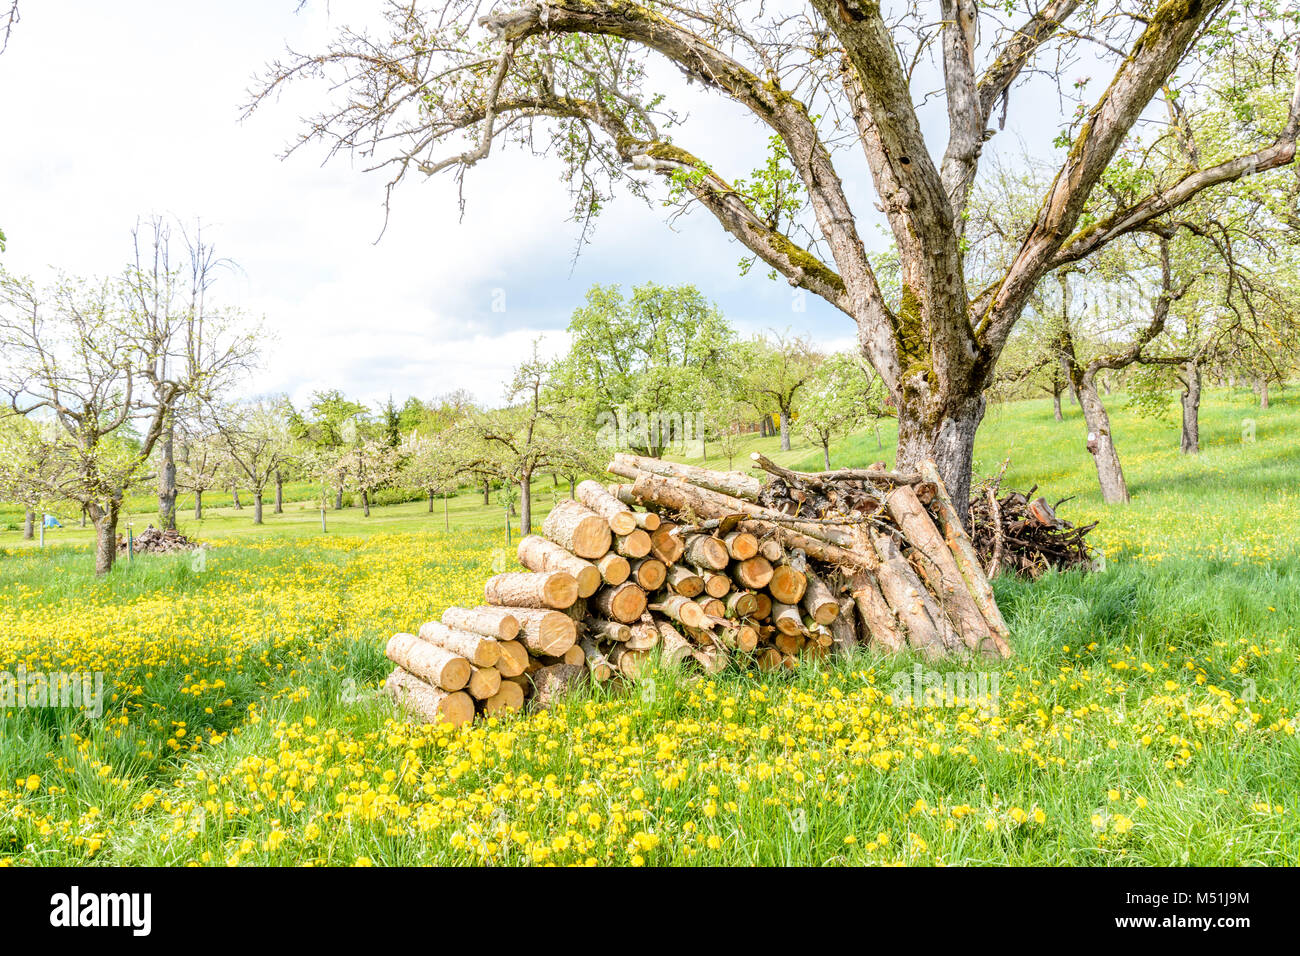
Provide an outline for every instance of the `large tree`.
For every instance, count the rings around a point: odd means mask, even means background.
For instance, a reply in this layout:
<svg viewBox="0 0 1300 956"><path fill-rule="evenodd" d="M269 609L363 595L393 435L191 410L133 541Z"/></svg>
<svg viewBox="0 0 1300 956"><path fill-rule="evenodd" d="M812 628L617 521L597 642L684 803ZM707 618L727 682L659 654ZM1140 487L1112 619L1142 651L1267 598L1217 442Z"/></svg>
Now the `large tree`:
<svg viewBox="0 0 1300 956"><path fill-rule="evenodd" d="M128 489L145 477L146 468L178 399L194 387L194 379L180 377L155 387L150 375L159 358L137 315L123 309L121 289L112 283L86 283L65 279L43 290L28 280L0 273L0 344L6 361L0 368L0 388L14 413L53 423L53 453L61 463L58 486L50 488L51 496L75 501L84 508L96 527L96 574L108 574L116 558L116 527ZM197 367L189 371L202 378L203 368Z"/></svg>
<svg viewBox="0 0 1300 956"><path fill-rule="evenodd" d="M702 208L773 272L823 298L855 321L862 349L890 391L900 416L899 464L932 454L958 501L967 495L974 437L997 359L1036 285L1053 270L1079 260L1216 185L1291 164L1300 120L1300 94L1280 123L1260 128L1245 151L1124 192L1083 219L1084 207L1171 78L1192 91L1206 62L1230 59L1248 31L1293 56L1295 15L1275 0L959 0L888 4L873 0L814 0L773 6L757 0L662 3L615 0L390 3L384 35L344 27L325 51L274 63L253 105L296 77L320 77L338 98L308 124L302 141L324 140L333 152L357 150L392 173L390 188L409 174L463 173L505 142L554 152L566 165L580 217L590 220L621 179L645 193L631 172L648 171L670 182L669 200ZM1029 100L1034 124L1042 124L1045 96L1016 96L1034 76L1055 77L1061 86L1063 154L1033 218L996 274L983 276L966 267L966 204L987 140L1002 127L1012 101ZM739 190L708 158L669 137L680 115L652 84L649 61L659 57L677 67L694 84L724 97L767 129L792 177L778 181L765 159ZM868 257L843 174L854 153L865 165L895 241L901 269L901 295L888 299ZM943 99L949 132L942 154L925 141L918 103ZM1101 86L1063 82L1062 70L1085 55L1111 74Z"/></svg>
<svg viewBox="0 0 1300 956"><path fill-rule="evenodd" d="M165 394L174 395L159 443L158 474L159 522L163 529L176 529L177 467L175 451L178 416L195 416L203 403L212 401L249 371L255 359L257 328L245 323L236 312L216 306L211 300L211 287L228 262L217 257L200 224L179 227L180 243L173 240L171 223L156 216L147 223L138 223L133 232L133 256L125 271L121 286L126 308L134 314L143 351L152 356L151 364L141 370L144 382L160 398Z"/></svg>
<svg viewBox="0 0 1300 956"><path fill-rule="evenodd" d="M694 285L664 286L647 282L626 295L616 286L594 286L588 291L585 304L574 311L568 329L571 336L570 353L554 367L552 386L564 389L570 412L587 419L589 429L600 428L607 437L616 431L618 443L657 457L670 445L698 437L701 394L707 381L723 373L723 362L735 334L719 310Z"/></svg>

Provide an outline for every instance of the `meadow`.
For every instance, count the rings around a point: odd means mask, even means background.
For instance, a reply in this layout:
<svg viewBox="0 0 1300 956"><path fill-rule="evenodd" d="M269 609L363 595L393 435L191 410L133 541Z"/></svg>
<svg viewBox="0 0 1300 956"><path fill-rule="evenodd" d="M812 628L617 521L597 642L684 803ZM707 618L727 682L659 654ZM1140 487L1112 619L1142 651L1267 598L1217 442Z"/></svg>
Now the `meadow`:
<svg viewBox="0 0 1300 956"><path fill-rule="evenodd" d="M989 475L1009 456L1005 486L1039 485L1070 521L1097 521L1103 571L994 582L1017 655L998 670L995 707L894 699L919 662L863 653L782 674L731 672L708 678L663 668L629 687L592 689L547 713L506 717L457 729L408 723L374 692L387 670L383 640L480 595L482 579L508 560L501 507L466 493L429 514L425 502L331 512L324 534L309 490L293 488L285 512L254 528L250 511L216 507L181 528L213 545L202 555L142 556L95 580L81 528L55 530L43 551L14 531L0 532L0 665L4 670L104 672L105 710L98 719L70 709L0 706L0 863L9 864L766 864L1295 864L1300 861L1296 700L1300 690L1299 399L1287 389L1262 411L1247 391L1211 390L1204 409L1201 456L1179 455L1177 421L1137 419L1113 396L1115 431L1135 501L1122 509L1102 506L1076 407L1058 424L1046 400L993 406L978 437L977 470ZM892 459L889 423L851 438L832 449L835 467ZM795 467L819 468L822 454L803 443L776 453L774 438L744 441L737 464L755 447ZM542 481L537 511L568 490ZM139 531L153 510L142 496L131 519ZM949 675L980 665L952 663L936 669Z"/></svg>

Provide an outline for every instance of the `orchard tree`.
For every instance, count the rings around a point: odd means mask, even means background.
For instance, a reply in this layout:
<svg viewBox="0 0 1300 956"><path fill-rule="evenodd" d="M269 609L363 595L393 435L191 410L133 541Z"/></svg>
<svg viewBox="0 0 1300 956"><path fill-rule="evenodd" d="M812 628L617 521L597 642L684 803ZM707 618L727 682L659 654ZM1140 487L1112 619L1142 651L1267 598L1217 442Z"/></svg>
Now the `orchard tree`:
<svg viewBox="0 0 1300 956"><path fill-rule="evenodd" d="M30 540L35 536L34 525L39 512L55 507L65 499L65 487L71 477L67 456L60 453L58 428L53 422L39 422L23 416L11 415L0 417L0 499L21 505L24 510L23 539Z"/></svg>
<svg viewBox="0 0 1300 956"><path fill-rule="evenodd" d="M398 475L399 465L399 452L384 437L361 439L338 458L334 467L334 474L340 488L346 487L355 490L360 496L364 516L369 518L372 499L376 492L392 484Z"/></svg>
<svg viewBox="0 0 1300 956"><path fill-rule="evenodd" d="M532 356L517 367L506 391L506 406L470 417L460 429L458 463L461 468L517 486L521 532L528 535L532 529L532 481L535 474L553 471L571 474L595 469L593 428L581 413L575 414L569 396L552 382L553 365L541 359L535 342Z"/></svg>
<svg viewBox="0 0 1300 956"><path fill-rule="evenodd" d="M178 414L195 414L201 403L214 401L250 371L256 355L256 331L234 311L213 306L210 289L229 262L216 257L199 224L179 228L181 253L177 252L170 223L158 216L132 229L133 257L124 274L121 286L125 309L134 316L140 349L150 360L142 369L143 385L152 390L156 401L170 401L172 409L165 421L159 443L158 478L159 525L164 529L176 529L177 468L174 449Z"/></svg>
<svg viewBox="0 0 1300 956"><path fill-rule="evenodd" d="M985 410L984 394L1008 337L1042 278L1173 211L1206 189L1291 164L1300 120L1300 95L1278 122L1261 122L1241 151L1168 176L1132 177L1133 189L1107 191L1084 213L1125 145L1149 135L1143 121L1173 81L1193 101L1210 65L1232 61L1249 40L1294 58L1296 12L1281 0L953 0L891 5L872 0L816 0L791 7L744 0L660 4L602 0L443 0L387 6L387 29L375 34L344 26L324 50L275 62L254 94L250 109L294 79L315 78L335 99L307 122L301 142L324 141L331 153L358 151L370 167L390 170L388 194L407 176L450 172L458 177L506 145L556 155L565 166L578 219L588 225L622 182L636 195L650 196L644 173L664 180L668 204L703 210L777 276L828 301L855 322L861 347L889 390L899 414L899 465L933 455L956 501L967 499L975 432ZM967 269L966 205L987 145L1014 107L1035 125L1059 120L1061 155L1028 227L1009 242L1014 251L991 277ZM763 126L781 152L755 156L754 173L721 170L706 154L707 134L678 142L673 133L691 102L671 100L654 86L653 60L665 61ZM844 176L860 177L863 164L894 238L901 271L901 294L888 299L868 256ZM920 100L946 106L948 133L942 155L925 141ZM1069 66L1085 56L1107 74L1100 83L1069 83ZM1044 115L1048 102L1060 104L1060 117Z"/></svg>
<svg viewBox="0 0 1300 956"><path fill-rule="evenodd" d="M870 366L859 356L847 353L835 353L820 365L807 385L801 404L798 428L811 443L822 449L825 468L831 469L830 445L833 441L869 424L876 425L877 443L879 448L879 420L885 413L885 392L883 384Z"/></svg>
<svg viewBox="0 0 1300 956"><path fill-rule="evenodd" d="M204 375L201 366L189 369L196 378L178 377L155 389L151 376L157 357L134 317L123 309L121 287L109 282L95 284L63 279L46 289L38 289L31 281L0 273L0 345L7 361L0 373L0 391L6 395L13 413L50 420L60 429L53 451L61 463L59 496L84 506L96 529L95 568L98 575L108 574L115 560L117 526L126 494L134 484L145 478L148 464L177 400Z"/></svg>
<svg viewBox="0 0 1300 956"><path fill-rule="evenodd" d="M554 386L564 390L574 412L608 433L616 429L618 442L655 457L688 434L699 411L699 397L709 377L719 374L734 335L720 311L692 285L665 287L651 282L634 288L628 297L616 286L590 288L585 304L574 312L568 328L571 336L570 352L554 369Z"/></svg>
<svg viewBox="0 0 1300 956"><path fill-rule="evenodd" d="M779 425L781 450L790 450L790 431L802 392L815 375L823 358L806 337L793 335L788 329L785 333L759 334L737 347L737 361L745 389L755 397L755 404L764 415L776 415Z"/></svg>
<svg viewBox="0 0 1300 956"><path fill-rule="evenodd" d="M319 453L321 460L328 460L331 469L346 449L355 445L359 437L359 428L367 416L365 405L349 399L338 389L313 392L312 400L305 414L290 408L288 423L293 438ZM335 487L334 510L343 508L343 487L338 483Z"/></svg>
<svg viewBox="0 0 1300 956"><path fill-rule="evenodd" d="M274 397L253 399L219 408L213 417L229 460L229 470L237 481L246 479L253 494L253 524L263 524L263 495L291 449L292 440L287 423L288 401L282 396Z"/></svg>
<svg viewBox="0 0 1300 956"><path fill-rule="evenodd" d="M203 495L210 489L221 486L224 471L228 468L229 460L219 431L200 415L192 419L183 419L177 432L176 481L179 488L194 494L194 518L200 521L203 517Z"/></svg>

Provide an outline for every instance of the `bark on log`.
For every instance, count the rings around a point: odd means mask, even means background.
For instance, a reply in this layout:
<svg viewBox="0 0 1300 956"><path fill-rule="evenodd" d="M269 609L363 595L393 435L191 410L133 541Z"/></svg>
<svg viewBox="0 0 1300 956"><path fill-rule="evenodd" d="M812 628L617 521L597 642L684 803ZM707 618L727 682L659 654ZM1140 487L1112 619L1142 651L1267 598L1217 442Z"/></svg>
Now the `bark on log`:
<svg viewBox="0 0 1300 956"><path fill-rule="evenodd" d="M637 471L663 476L679 478L702 488L750 501L756 501L762 487L762 481L753 476L738 472L722 472L623 453L614 455L614 463L620 466L620 471L611 466L607 470L635 480Z"/></svg>
<svg viewBox="0 0 1300 956"><path fill-rule="evenodd" d="M730 557L723 542L716 538L702 534L685 535L683 556L688 562L698 567L716 571L724 570L730 562Z"/></svg>
<svg viewBox="0 0 1300 956"><path fill-rule="evenodd" d="M386 645L385 654L389 659L428 684L453 692L465 687L471 675L471 666L466 659L445 649L421 640L415 635L404 633L394 634Z"/></svg>
<svg viewBox="0 0 1300 956"><path fill-rule="evenodd" d="M604 652L592 638L584 638L580 644L585 656L585 664L593 681L604 682L613 676L614 668Z"/></svg>
<svg viewBox="0 0 1300 956"><path fill-rule="evenodd" d="M609 551L613 539L607 520L576 501L563 498L549 513L543 525L543 535L578 557L589 559L599 558Z"/></svg>
<svg viewBox="0 0 1300 956"><path fill-rule="evenodd" d="M863 635L863 643L894 653L901 652L906 645L906 637L900 629L894 612L882 594L874 576L865 571L859 571L850 580L850 593L855 603Z"/></svg>
<svg viewBox="0 0 1300 956"><path fill-rule="evenodd" d="M599 482L589 479L581 482L576 486L577 500L593 512L605 518L611 531L617 535L626 535L637 529L637 523L630 508L611 494Z"/></svg>
<svg viewBox="0 0 1300 956"><path fill-rule="evenodd" d="M604 583L611 586L617 586L625 582L630 574L630 564L627 559L616 553L610 552L599 559L597 566Z"/></svg>
<svg viewBox="0 0 1300 956"><path fill-rule="evenodd" d="M614 550L619 554L629 559L639 559L650 554L652 542L648 533L638 528L634 528L629 534L615 534L613 544Z"/></svg>
<svg viewBox="0 0 1300 956"><path fill-rule="evenodd" d="M729 657L725 650L716 646L705 648L692 648L692 656L704 672L711 675L719 673L725 669L729 662Z"/></svg>
<svg viewBox="0 0 1300 956"><path fill-rule="evenodd" d="M530 652L555 656L563 655L577 640L577 626L575 621L562 611L543 609L521 609L515 611L520 624L519 640Z"/></svg>
<svg viewBox="0 0 1300 956"><path fill-rule="evenodd" d="M588 626L592 638L598 641L609 641L621 643L628 641L631 636L631 629L628 623L598 619L591 619Z"/></svg>
<svg viewBox="0 0 1300 956"><path fill-rule="evenodd" d="M838 615L840 609L838 600L827 585L810 570L804 573L806 588L801 602L803 607L817 624L825 626L833 622Z"/></svg>
<svg viewBox="0 0 1300 956"><path fill-rule="evenodd" d="M431 621L420 626L418 635L421 639L444 648L467 659L470 663L480 667L494 667L501 656L500 643L494 638L449 627L441 622Z"/></svg>
<svg viewBox="0 0 1300 956"><path fill-rule="evenodd" d="M996 602L992 588L980 565L978 558L934 462L927 459L918 465L922 476L936 486L935 502L938 506L938 518L939 526L959 568L972 597L991 629L1002 641L999 651L1005 657L1010 655L1010 647L1006 642L1010 632Z"/></svg>
<svg viewBox="0 0 1300 956"><path fill-rule="evenodd" d="M501 641L510 641L516 637L520 628L518 620L508 608L481 607L471 608L449 607L442 613L441 622L447 626L470 632L495 638Z"/></svg>
<svg viewBox="0 0 1300 956"><path fill-rule="evenodd" d="M528 535L521 539L517 547L517 556L520 563L533 572L564 571L573 576L578 583L578 598L588 598L600 586L602 578L600 570L589 561L577 557L553 542L539 535Z"/></svg>
<svg viewBox="0 0 1300 956"><path fill-rule="evenodd" d="M631 623L640 617L646 606L646 596L644 591L630 581L616 587L608 587L598 591L591 601L591 606L603 616L624 623Z"/></svg>
<svg viewBox="0 0 1300 956"><path fill-rule="evenodd" d="M572 575L564 571L547 571L543 572L507 572L493 576L485 583L484 592L486 601L491 605L527 608L550 608L561 610L568 608L578 599L579 593L578 583Z"/></svg>
<svg viewBox="0 0 1300 956"><path fill-rule="evenodd" d="M692 646L677 630L667 623L662 621L657 621L656 625L660 635L660 660L666 664L678 664L692 657Z"/></svg>
<svg viewBox="0 0 1300 956"><path fill-rule="evenodd" d="M627 649L633 651L649 651L658 645L660 637L653 618L646 612L637 623L631 624L629 639L623 643Z"/></svg>
<svg viewBox="0 0 1300 956"><path fill-rule="evenodd" d="M940 636L937 623L932 620L923 597L924 587L911 568L894 547L891 552L880 543L881 536L873 536L873 544L878 550L880 562L875 576L881 592L904 628L908 643L928 660L937 660L945 656L944 643Z"/></svg>
<svg viewBox="0 0 1300 956"><path fill-rule="evenodd" d="M839 612L830 625L832 640L837 651L842 654L851 654L859 645L857 631L855 624L855 600L851 597L844 597L839 600Z"/></svg>
<svg viewBox="0 0 1300 956"><path fill-rule="evenodd" d="M645 668L649 654L648 650L635 649L626 644L618 644L613 647L609 654L609 659L622 676L631 679L636 679Z"/></svg>
<svg viewBox="0 0 1300 956"><path fill-rule="evenodd" d="M631 562L631 577L639 587L648 592L659 590L665 583L668 568L658 559L653 557L645 557Z"/></svg>
<svg viewBox="0 0 1300 956"><path fill-rule="evenodd" d="M931 589L956 626L965 646L985 656L1002 657L1006 645L993 632L977 605L956 562L954 554L910 486L898 486L886 498L886 507L909 543L929 560L934 568Z"/></svg>
<svg viewBox="0 0 1300 956"><path fill-rule="evenodd" d="M385 682L385 692L397 703L411 713L430 723L446 722L454 726L466 723L473 719L475 711L473 699L462 691L451 692L430 686L399 666L392 671Z"/></svg>
<svg viewBox="0 0 1300 956"><path fill-rule="evenodd" d="M676 594L666 595L660 603L650 604L648 609L661 613L686 626L699 628L704 626L706 622L704 611L692 599Z"/></svg>
<svg viewBox="0 0 1300 956"><path fill-rule="evenodd" d="M704 591L708 596L719 599L725 596L732 588L732 581L726 574L707 571L702 571L700 575L704 583Z"/></svg>
<svg viewBox="0 0 1300 956"><path fill-rule="evenodd" d="M704 589L704 580L695 570L679 564L675 564L667 569L666 583L671 590L684 597L693 598L702 593Z"/></svg>
<svg viewBox="0 0 1300 956"><path fill-rule="evenodd" d="M675 523L664 521L658 528L651 532L652 554L667 565L671 565L679 561L684 550L684 545L679 536L672 533L677 526Z"/></svg>
<svg viewBox="0 0 1300 956"><path fill-rule="evenodd" d="M779 632L786 635L799 635L803 629L802 617L797 606L774 601L772 612L772 619Z"/></svg>

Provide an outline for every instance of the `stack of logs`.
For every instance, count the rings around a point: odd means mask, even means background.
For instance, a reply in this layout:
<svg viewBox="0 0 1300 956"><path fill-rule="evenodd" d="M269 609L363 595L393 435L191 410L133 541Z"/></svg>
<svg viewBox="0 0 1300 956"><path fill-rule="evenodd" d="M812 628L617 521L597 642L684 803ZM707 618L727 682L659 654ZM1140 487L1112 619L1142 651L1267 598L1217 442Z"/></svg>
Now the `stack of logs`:
<svg viewBox="0 0 1300 956"><path fill-rule="evenodd" d="M760 503L771 489L756 477L619 454L607 469L629 482L605 486L589 479L576 486L576 499L559 502L547 517L540 534L521 539L516 555L526 571L501 573L486 581L484 606L450 609L412 634L397 634L387 644L386 654L397 666L386 682L388 692L421 717L461 723L482 715L521 708L529 697L540 708L579 682L638 677L653 657L666 664L691 663L712 674L733 663L771 671L864 645L892 652L911 646L929 659L953 655L1008 656L1007 631L983 572L932 464L915 476L864 472L855 517L806 519ZM769 483L812 493L819 487L791 471Z"/></svg>

